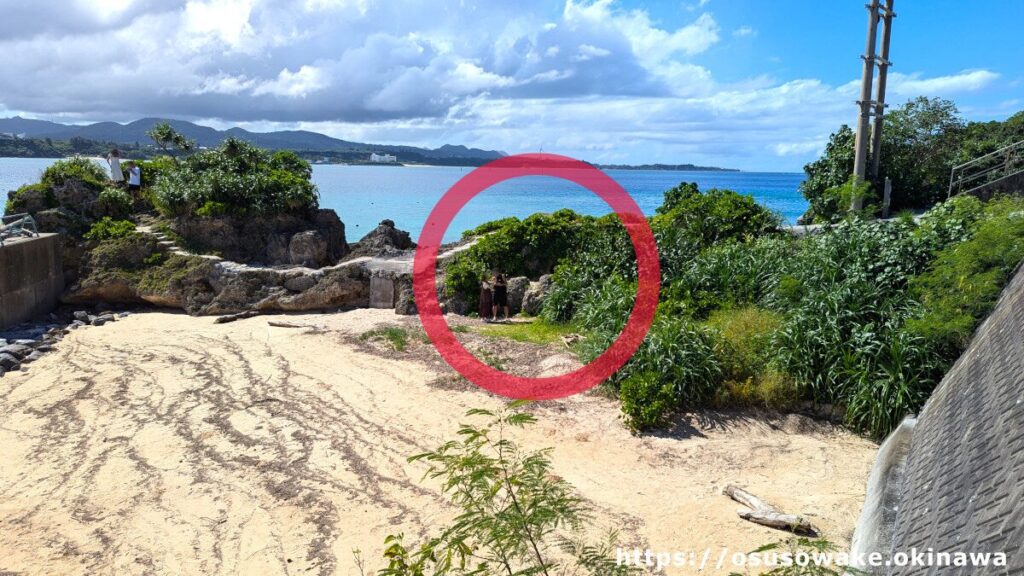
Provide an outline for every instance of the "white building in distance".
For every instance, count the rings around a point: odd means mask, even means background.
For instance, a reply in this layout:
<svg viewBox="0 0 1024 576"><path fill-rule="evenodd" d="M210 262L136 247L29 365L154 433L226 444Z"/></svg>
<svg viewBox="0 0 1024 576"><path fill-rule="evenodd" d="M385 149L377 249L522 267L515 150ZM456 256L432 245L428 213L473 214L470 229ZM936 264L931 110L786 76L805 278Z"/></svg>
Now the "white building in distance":
<svg viewBox="0 0 1024 576"><path fill-rule="evenodd" d="M388 154L379 154L375 152L370 154L370 161L374 163L396 163L398 158L394 155Z"/></svg>

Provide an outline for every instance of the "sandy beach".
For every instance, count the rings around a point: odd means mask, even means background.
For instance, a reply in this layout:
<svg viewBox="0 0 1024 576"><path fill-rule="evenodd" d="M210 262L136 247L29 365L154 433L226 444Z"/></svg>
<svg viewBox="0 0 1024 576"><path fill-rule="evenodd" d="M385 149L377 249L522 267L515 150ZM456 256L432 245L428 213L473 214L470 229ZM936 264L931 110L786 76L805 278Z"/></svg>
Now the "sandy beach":
<svg viewBox="0 0 1024 576"><path fill-rule="evenodd" d="M467 408L498 408L504 400L471 386L461 385L429 345L415 340L409 352L385 352L357 337L379 325L417 322L385 310L358 310L344 313L257 317L226 324L170 313L137 313L108 326L78 329L25 371L0 377L0 570L27 574L360 574L352 550L359 549L368 575L380 567L384 536L404 532L409 543L440 525L454 513L434 483L421 481L425 466L405 460L452 437ZM618 528L622 545L668 551L748 550L786 535L737 518L737 504L720 493L726 484L738 484L787 511L803 513L839 546L846 546L858 514L876 444L842 430L795 416L774 419L734 414L696 414L670 435L635 437L621 424L617 402L592 394L532 406L540 422L514 438L528 448L553 447L554 470L578 489L597 511L598 529ZM302 328L271 327L267 318L288 321ZM678 569L668 574L691 574L693 569Z"/></svg>

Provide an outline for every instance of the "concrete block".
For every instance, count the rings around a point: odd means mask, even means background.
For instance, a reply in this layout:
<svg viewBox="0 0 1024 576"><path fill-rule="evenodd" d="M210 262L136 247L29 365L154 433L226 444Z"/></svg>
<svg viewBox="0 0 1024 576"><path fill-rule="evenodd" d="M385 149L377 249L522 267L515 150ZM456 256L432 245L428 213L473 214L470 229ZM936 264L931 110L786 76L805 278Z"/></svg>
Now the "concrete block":
<svg viewBox="0 0 1024 576"><path fill-rule="evenodd" d="M372 276L370 282L369 308L394 308L395 300L395 285L394 280L385 277L377 276Z"/></svg>

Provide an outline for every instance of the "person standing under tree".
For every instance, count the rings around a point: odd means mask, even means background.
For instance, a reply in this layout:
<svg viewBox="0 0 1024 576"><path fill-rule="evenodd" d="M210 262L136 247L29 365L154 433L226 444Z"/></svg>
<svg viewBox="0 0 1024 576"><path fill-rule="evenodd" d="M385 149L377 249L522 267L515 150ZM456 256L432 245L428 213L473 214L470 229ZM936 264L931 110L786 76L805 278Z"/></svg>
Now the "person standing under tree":
<svg viewBox="0 0 1024 576"><path fill-rule="evenodd" d="M124 181L124 175L121 166L120 154L118 149L114 148L110 152L106 157L110 170L111 179L116 185L120 186Z"/></svg>
<svg viewBox="0 0 1024 576"><path fill-rule="evenodd" d="M499 307L503 308L504 314L504 318L507 322L510 318L507 296L507 280L501 269L495 269L491 284L493 293L492 300L493 321L497 321Z"/></svg>

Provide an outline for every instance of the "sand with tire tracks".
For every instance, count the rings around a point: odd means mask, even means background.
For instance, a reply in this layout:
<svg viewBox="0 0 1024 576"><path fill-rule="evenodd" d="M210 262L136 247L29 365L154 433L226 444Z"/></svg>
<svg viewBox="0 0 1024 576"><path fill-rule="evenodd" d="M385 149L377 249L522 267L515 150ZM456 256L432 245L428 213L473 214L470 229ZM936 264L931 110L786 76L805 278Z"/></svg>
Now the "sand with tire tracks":
<svg viewBox="0 0 1024 576"><path fill-rule="evenodd" d="M452 437L466 409L499 407L501 399L458 381L429 346L415 339L407 352L384 352L356 337L375 326L402 323L415 328L415 318L399 318L389 311L359 310L345 313L275 316L306 328L270 327L265 316L224 324L174 313L139 313L107 326L78 329L26 370L0 379L0 571L36 574L359 574L352 551L360 549L369 574L379 566L385 535L404 532L410 541L444 522L453 513L435 484L421 481L425 466L405 459ZM842 430L822 425L741 415L699 414L665 437L632 437L620 422L617 402L593 394L535 405L539 423L515 436L527 448L553 447L554 466L597 510L598 526L619 528L623 544L663 550L700 551L709 546L745 551L778 538L780 533L739 520L735 503L720 494L724 484L736 483L788 511L805 513L832 540L845 546L856 519L876 445ZM572 363L563 358L550 363L563 369Z"/></svg>

